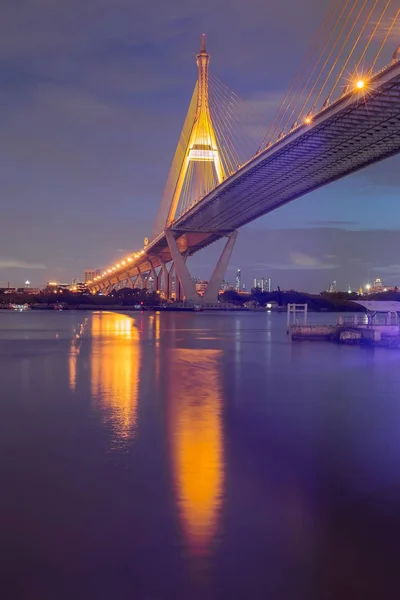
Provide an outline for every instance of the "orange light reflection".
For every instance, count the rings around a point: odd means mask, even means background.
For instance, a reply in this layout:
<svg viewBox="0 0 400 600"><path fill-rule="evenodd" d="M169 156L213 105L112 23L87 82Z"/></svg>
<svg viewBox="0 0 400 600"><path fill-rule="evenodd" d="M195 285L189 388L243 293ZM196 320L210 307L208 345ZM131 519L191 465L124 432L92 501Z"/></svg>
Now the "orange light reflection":
<svg viewBox="0 0 400 600"><path fill-rule="evenodd" d="M221 421L221 396L219 380L219 364L220 350L201 350L175 349L170 351L171 363L169 371L170 380L169 393L171 455L176 494L183 527L190 550L195 555L206 555L217 531L222 499L224 473L223 440Z"/></svg>
<svg viewBox="0 0 400 600"><path fill-rule="evenodd" d="M69 385L72 392L76 389L77 367L77 361L79 353L79 347L77 347L75 338L71 343L70 351L69 356Z"/></svg>
<svg viewBox="0 0 400 600"><path fill-rule="evenodd" d="M92 314L92 340L93 338L91 361L91 391L94 398L100 401L105 421L111 425L119 440L126 440L134 436L137 419L137 408L139 381L140 355L139 334L134 321L129 317L117 313L105 312L101 312Z"/></svg>

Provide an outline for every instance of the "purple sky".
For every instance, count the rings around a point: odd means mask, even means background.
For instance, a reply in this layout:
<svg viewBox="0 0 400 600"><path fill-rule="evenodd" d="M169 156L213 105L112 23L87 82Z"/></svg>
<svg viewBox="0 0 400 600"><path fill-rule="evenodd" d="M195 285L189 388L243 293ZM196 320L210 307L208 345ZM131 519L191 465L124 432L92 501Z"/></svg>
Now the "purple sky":
<svg viewBox="0 0 400 600"><path fill-rule="evenodd" d="M134 0L3 0L0 26L2 210L0 230L0 285L22 285L27 278L39 286L51 279L66 281L82 276L84 268L106 266L126 252L141 247L152 226L196 78L195 57L202 31L206 32L212 72L240 96L256 105L267 118L273 115L292 78L327 7L329 0L281 0L277 3L254 0L209 1L173 0L161 4ZM247 285L256 276L270 276L275 285L320 291L336 278L340 287L360 285L378 275L388 284L400 283L400 260L396 257L400 239L400 211L399 206L400 160L399 156L297 200L241 230L227 276L231 279L236 268L241 267ZM217 245L192 258L193 274L207 278L217 256Z"/></svg>

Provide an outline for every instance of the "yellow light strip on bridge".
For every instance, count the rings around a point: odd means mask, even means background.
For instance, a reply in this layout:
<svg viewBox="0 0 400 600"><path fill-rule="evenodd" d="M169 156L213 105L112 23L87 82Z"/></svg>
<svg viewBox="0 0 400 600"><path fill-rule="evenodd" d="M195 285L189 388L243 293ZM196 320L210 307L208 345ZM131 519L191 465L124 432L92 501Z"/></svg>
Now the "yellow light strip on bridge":
<svg viewBox="0 0 400 600"><path fill-rule="evenodd" d="M101 275L96 277L88 283L91 284L100 281L107 277L107 276L115 274L115 272L119 270L123 270L127 267L129 267L129 263L131 263L142 255L144 254L144 250L142 250L129 256L117 263L113 266L106 269Z"/></svg>

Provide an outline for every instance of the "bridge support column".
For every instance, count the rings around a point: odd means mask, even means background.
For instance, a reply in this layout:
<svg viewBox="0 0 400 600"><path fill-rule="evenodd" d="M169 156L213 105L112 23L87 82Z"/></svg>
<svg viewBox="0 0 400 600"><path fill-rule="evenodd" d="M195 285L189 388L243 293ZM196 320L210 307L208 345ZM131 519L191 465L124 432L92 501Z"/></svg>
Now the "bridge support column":
<svg viewBox="0 0 400 600"><path fill-rule="evenodd" d="M213 303L218 301L218 295L223 278L226 272L237 237L238 231L236 230L229 234L227 241L209 281L207 288L203 297L203 301Z"/></svg>
<svg viewBox="0 0 400 600"><path fill-rule="evenodd" d="M155 285L155 291L159 293L161 293L161 287L162 275L163 271L161 267L160 269L157 275L156 274Z"/></svg>
<svg viewBox="0 0 400 600"><path fill-rule="evenodd" d="M176 277L175 266L173 262L172 263L169 270L168 277L169 297L169 299L172 299L172 294L174 289L175 295L175 300L176 298ZM173 280L175 277L175 288L173 285Z"/></svg>
<svg viewBox="0 0 400 600"><path fill-rule="evenodd" d="M137 286L141 288L139 289L146 290L147 288L147 282L143 272L140 271L139 266L138 268L138 279L137 281L139 285Z"/></svg>
<svg viewBox="0 0 400 600"><path fill-rule="evenodd" d="M108 295L112 290L112 285L110 281L109 281L104 284L102 291L103 294Z"/></svg>
<svg viewBox="0 0 400 600"><path fill-rule="evenodd" d="M183 290L182 285L179 279L176 275L176 269L175 271L175 290L176 300L179 301L183 301L184 299L184 294ZM186 251L182 256L185 266L188 257L188 253Z"/></svg>
<svg viewBox="0 0 400 600"><path fill-rule="evenodd" d="M158 276L153 263L151 259L149 257L149 262L151 269L151 273L150 273L153 278L154 283L154 287L153 291L155 292L159 291L159 287Z"/></svg>
<svg viewBox="0 0 400 600"><path fill-rule="evenodd" d="M167 269L166 263L162 262L161 263L161 267L160 276L162 272L164 287L164 295L166 300L170 300L170 281L168 267Z"/></svg>
<svg viewBox="0 0 400 600"><path fill-rule="evenodd" d="M171 230L166 230L165 234L168 245L175 268L175 272L177 276L175 281L176 293L178 292L177 287L177 279L179 279L186 301L198 302L199 298L187 267L185 263L187 256L183 257L180 252L173 233Z"/></svg>

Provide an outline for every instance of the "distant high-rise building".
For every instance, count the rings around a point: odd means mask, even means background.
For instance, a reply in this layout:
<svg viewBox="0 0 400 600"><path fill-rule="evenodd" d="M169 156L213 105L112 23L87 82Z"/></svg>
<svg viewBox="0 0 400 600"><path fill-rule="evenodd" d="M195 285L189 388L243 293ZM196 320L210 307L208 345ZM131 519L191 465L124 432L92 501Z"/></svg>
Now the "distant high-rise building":
<svg viewBox="0 0 400 600"><path fill-rule="evenodd" d="M97 277L101 275L101 273L100 269L86 269L84 272L84 283L88 283L89 281L93 281L95 277Z"/></svg>
<svg viewBox="0 0 400 600"><path fill-rule="evenodd" d="M240 292L241 290L241 271L239 268L236 273L235 282L235 287L236 291Z"/></svg>
<svg viewBox="0 0 400 600"><path fill-rule="evenodd" d="M335 293L336 291L336 281L333 281L329 287L328 292L331 293Z"/></svg>
<svg viewBox="0 0 400 600"><path fill-rule="evenodd" d="M150 292L154 292L155 290L155 282L154 277L150 275L147 280L147 291Z"/></svg>
<svg viewBox="0 0 400 600"><path fill-rule="evenodd" d="M221 286L221 291L225 291L231 288L230 283L230 282L224 278L222 281Z"/></svg>
<svg viewBox="0 0 400 600"><path fill-rule="evenodd" d="M372 286L370 291L376 293L382 292L383 290L383 286L382 282L380 278L376 278Z"/></svg>
<svg viewBox="0 0 400 600"><path fill-rule="evenodd" d="M271 292L271 279L269 278L255 278L254 281L254 288L260 289L263 292Z"/></svg>

